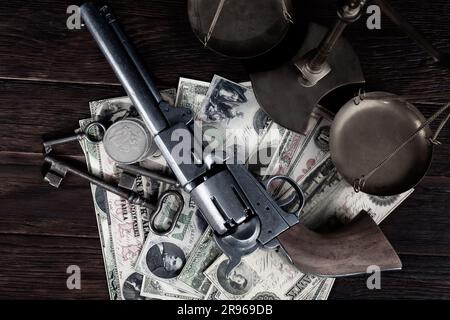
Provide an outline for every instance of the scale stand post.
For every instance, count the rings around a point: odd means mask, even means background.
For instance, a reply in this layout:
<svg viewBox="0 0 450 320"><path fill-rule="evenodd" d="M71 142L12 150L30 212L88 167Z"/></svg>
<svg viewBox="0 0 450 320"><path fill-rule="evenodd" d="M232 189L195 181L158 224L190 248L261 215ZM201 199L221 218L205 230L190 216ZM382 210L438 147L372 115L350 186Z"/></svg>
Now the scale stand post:
<svg viewBox="0 0 450 320"><path fill-rule="evenodd" d="M361 17L362 11L366 0L344 0L342 4L338 6L338 20L332 29L330 29L318 47L310 51L299 61L293 64L300 72L299 82L306 87L311 87L317 84L322 79L332 71L332 69L327 60L331 52L347 26L356 21Z"/></svg>

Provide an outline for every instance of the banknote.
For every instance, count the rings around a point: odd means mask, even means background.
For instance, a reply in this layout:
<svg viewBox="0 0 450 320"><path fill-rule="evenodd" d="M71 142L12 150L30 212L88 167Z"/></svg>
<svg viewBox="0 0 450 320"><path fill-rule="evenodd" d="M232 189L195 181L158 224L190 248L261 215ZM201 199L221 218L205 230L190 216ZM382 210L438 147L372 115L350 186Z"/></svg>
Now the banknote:
<svg viewBox="0 0 450 320"><path fill-rule="evenodd" d="M393 211L414 191L413 189L399 195L387 197L382 197L369 195L362 192L356 193L353 188L337 171L329 154L298 183L303 192L305 197L305 204L303 209L300 214L300 221L306 225L311 229L316 229L335 218L342 223L347 223L355 217L363 210L367 211L378 225Z"/></svg>
<svg viewBox="0 0 450 320"><path fill-rule="evenodd" d="M250 149L246 158L247 164L252 173L260 177L264 175L267 168L281 140L286 129L271 121L262 109L258 109L253 118L253 128L264 128L259 134L257 144ZM205 118L203 105L209 91L211 83L207 82L184 78L180 78L177 93L177 97L175 103L175 107L186 107L192 109L197 119L201 119ZM211 125L211 123L204 123L203 128L207 139L212 137L208 136L209 129L214 128L213 132L221 137L214 141L221 140L220 146L223 147L223 142L227 136L224 130L229 126L220 124ZM234 132L230 130L228 137L231 140L236 139L236 135L240 135L239 131ZM251 82L244 82L239 84L249 90L252 90ZM250 114L256 108L252 106ZM217 130L219 128L222 130Z"/></svg>
<svg viewBox="0 0 450 320"><path fill-rule="evenodd" d="M185 199L185 203L184 207L173 232L166 236L161 236L151 233L148 235L136 264L136 270L148 277L170 285L185 292L196 294L195 290L179 280L178 277L185 265L196 243L205 230L207 225L195 205L190 199L188 194L182 191L182 194ZM161 219L167 219L171 214L167 211L163 209Z"/></svg>
<svg viewBox="0 0 450 320"><path fill-rule="evenodd" d="M140 251L149 232L149 220L150 212L145 208L131 205L126 201L113 194L95 186L92 186L93 195L102 243L103 252L111 299L145 299L141 294L143 275L136 271L135 266ZM128 96L91 102L90 107L92 118L105 123L114 122L126 117L136 115ZM106 154L102 144L92 144L82 139L82 146L85 153L89 171L93 174L110 181L116 181L119 174L114 164ZM138 176L136 180L135 191L147 197L156 197L169 187L159 182L154 181ZM168 166L156 158L145 161L145 165L155 164L162 168ZM163 93L166 99L174 99L174 90L170 90ZM81 129L93 120L80 121ZM172 293L178 294L179 290L173 288Z"/></svg>
<svg viewBox="0 0 450 320"><path fill-rule="evenodd" d="M163 300L199 300L199 298L191 294L178 290L174 289L171 285L159 281L151 277L144 277L142 286L141 291L141 296L152 299Z"/></svg>
<svg viewBox="0 0 450 320"><path fill-rule="evenodd" d="M327 156L312 169L310 170L308 174L299 181L299 185L304 194L304 206L299 216L300 222L314 230L326 223L334 213L323 210L326 204L342 189L343 183L343 179L338 173L329 156Z"/></svg>
<svg viewBox="0 0 450 320"><path fill-rule="evenodd" d="M211 284L205 296L204 300L228 300L228 298L216 287L212 284Z"/></svg>
<svg viewBox="0 0 450 320"><path fill-rule="evenodd" d="M101 121L107 124L112 123L130 116L135 117L139 116L137 112L133 106L131 101L128 96L124 96L89 102L91 116L94 121ZM172 88L171 89L163 90L161 91L161 95L164 101L168 102L170 105L174 105L176 96L176 89Z"/></svg>
<svg viewBox="0 0 450 320"><path fill-rule="evenodd" d="M298 182L313 168L326 157L329 155L329 148L328 144L329 138L329 132L332 120L332 116L321 108L315 108L308 122L307 129L303 135L286 130L273 158L266 171L266 178L270 176L279 175L287 176ZM275 186L274 194L278 194L286 191L286 186L282 184Z"/></svg>
<svg viewBox="0 0 450 320"><path fill-rule="evenodd" d="M195 115L200 114L202 108L203 102L206 97L211 83L203 81L192 79L180 77L177 90L174 106L177 107L183 107L191 109ZM251 82L245 82L239 84L251 90Z"/></svg>
<svg viewBox="0 0 450 320"><path fill-rule="evenodd" d="M104 264L109 292L111 300L117 300L122 298L118 276L117 265L115 259L115 254L113 246L113 241L111 236L109 208L106 203L106 192L94 185L91 185L91 189L94 202L94 206L99 233L103 256ZM80 144L82 149L85 154L88 171L97 176L103 177L102 169L98 162L88 152L89 149L95 148L95 146L91 144L86 140L80 140ZM80 128L84 128L93 121L90 119L80 120Z"/></svg>
<svg viewBox="0 0 450 320"><path fill-rule="evenodd" d="M192 110L194 114L199 114L204 100L208 91L210 84L209 82L199 81L197 80L180 77L178 85L177 93L175 103L175 107L183 107L188 108Z"/></svg>
<svg viewBox="0 0 450 320"><path fill-rule="evenodd" d="M299 300L304 299L309 292L315 288L323 278L305 274L301 272L291 264L285 255L274 250L258 249L253 253L243 258L240 264L232 271L231 275L227 278L225 274L228 259L224 254L218 259L203 273L220 292L219 300L226 298L232 300L257 300L261 299L286 300ZM207 298L211 293L209 291Z"/></svg>
<svg viewBox="0 0 450 320"><path fill-rule="evenodd" d="M134 266L136 260L144 241L144 232L143 221L148 219L149 214L146 209L130 204L125 200L114 194L92 185L92 190L94 202L100 224L99 229L101 233L104 244L104 248L105 269L112 268L114 271L114 284L118 289L112 290L110 286L110 294L114 293L114 299L141 299L140 292L140 288L142 284L142 276L136 273ZM90 172L106 180L116 180L118 173L113 162L107 157L102 144L92 144L86 141L82 144L88 164L88 168ZM142 179L138 179L136 192L143 193L144 184L142 183ZM81 121L80 125L82 129L87 122ZM147 215L147 219L142 217Z"/></svg>
<svg viewBox="0 0 450 320"><path fill-rule="evenodd" d="M108 232L112 249L119 247L127 249L120 252L116 250L113 255L116 266L118 282L118 287L123 289L122 298L133 298L131 292L132 288L135 296L153 298L180 297L184 299L194 290L196 294L204 294L206 290L199 287L200 291L191 288L186 282L195 283L194 279L183 278L185 282L181 282L177 280L171 281L153 274L142 277L145 272L145 265L140 269L135 256L143 249L142 239L147 238L148 243L159 241L153 233L148 237L149 231L148 224L149 216L148 212L138 212L143 208L128 208L129 204L106 192L104 198L115 204L108 206L115 212L123 212L127 217L129 212L134 212L130 215L134 218L133 223L129 223L125 226L120 225L118 230L117 218L114 213L108 215L109 225ZM130 100L126 96L110 99L92 102L90 106L93 118L104 122L114 122L130 116L137 116ZM102 145L98 145L89 153L90 157L105 173L101 175L106 179L117 179L112 164L102 149ZM167 166L161 155L146 160L140 164L149 168L161 170ZM162 186L155 190L154 186L149 187L145 178L141 178L142 186L146 186L142 191L145 196L153 196L163 191L166 186ZM184 249L186 259L189 253L196 241L196 237L200 236L201 229L186 237L188 245ZM120 241L120 237L130 233L140 236L136 246L134 243L126 247ZM170 219L162 214L160 224L167 225L171 223ZM167 99L174 99L170 92L166 92ZM133 261L129 264L124 263L124 254L127 256L126 260ZM138 229L130 232L133 226ZM111 262L104 265L111 266ZM204 285L208 280L204 278ZM140 222L137 220L140 213ZM187 199L185 203L191 203ZM185 239L181 239L184 245ZM147 285L143 286L142 281ZM184 275L188 274L186 270Z"/></svg>
<svg viewBox="0 0 450 320"><path fill-rule="evenodd" d="M323 279L310 291L300 300L327 300L336 279L332 278L326 278L328 279ZM230 300L218 289L213 285L211 285L208 291L205 296L205 300ZM275 299L274 293L270 292L271 293L261 294L255 298L257 298L260 300L271 300Z"/></svg>
<svg viewBox="0 0 450 320"><path fill-rule="evenodd" d="M304 298L304 300L327 300L334 284L335 280L334 278L325 278L327 279L322 279L315 287L315 288L308 293Z"/></svg>
<svg viewBox="0 0 450 320"><path fill-rule="evenodd" d="M275 122L271 122L268 126L266 131L261 135L260 140L257 148L249 157L246 164L251 173L258 179L262 180L275 171L270 167L274 160L278 158L278 153L279 147L284 137L288 130L282 127Z"/></svg>
<svg viewBox="0 0 450 320"><path fill-rule="evenodd" d="M326 300L332 288L335 279L329 278L324 279L320 280L303 299L306 300ZM230 299L224 294L205 277L203 276L198 282L199 286L201 283L203 288L208 290L204 293L205 300L225 300ZM205 241L211 243L214 250L215 255L220 255L221 253L219 248L215 244L210 236L206 236L208 237L204 237ZM269 294L268 293L264 294L260 293L257 297L259 299L270 299L275 297L273 293ZM211 256L210 251L206 248L201 250L204 256ZM202 260L205 262L204 265L208 265L212 263L211 259L206 258ZM203 248L205 246L198 246L199 248ZM206 279L207 286L204 285ZM197 278L199 275L197 272ZM207 268L201 267L205 269Z"/></svg>
<svg viewBox="0 0 450 320"><path fill-rule="evenodd" d="M369 213L373 220L378 224L379 224L385 219L404 201L414 192L413 188L401 194L393 196L376 196L367 194L362 192L356 193L351 185L344 181L344 185L337 195L329 202L325 210L329 211L334 210L336 216L341 222L346 223L350 221L358 215L358 213L364 210Z"/></svg>
<svg viewBox="0 0 450 320"><path fill-rule="evenodd" d="M342 177L337 171L332 162L330 155L328 143L331 123L333 115L319 107L314 110L310 118L305 135L300 135L286 130L276 153L267 169L265 178L275 175L286 175L292 178L300 185L305 197L305 204L300 216L300 221L312 229L315 229L333 217L348 221L357 215L363 209L369 212L378 224L403 201L410 195L413 190L394 197L375 197L360 193L356 194L353 189ZM293 191L286 186L280 184L275 186L275 194L282 195Z"/></svg>
<svg viewBox="0 0 450 320"><path fill-rule="evenodd" d="M333 278L328 278L320 280L308 293L307 292L301 300L327 300L332 289L335 279ZM218 288L211 284L208 291L205 296L205 300L229 300ZM263 293L259 294L256 298L260 300L271 300L276 299L275 295L271 292L266 292L268 293Z"/></svg>
<svg viewBox="0 0 450 320"><path fill-rule="evenodd" d="M267 115L259 106L249 82L245 86L215 75L211 83L202 82L184 78L180 79L176 102L177 107L187 107L193 110L195 120L201 123L205 141L209 143L210 148L218 153L226 152L226 157L233 158L241 163L245 163L249 158L257 150L260 140L266 131L271 121Z"/></svg>
<svg viewBox="0 0 450 320"><path fill-rule="evenodd" d="M197 243L179 276L179 280L191 287L202 296L206 295L212 283L207 279L203 273L222 253L222 252L215 242L213 235L212 229L208 228Z"/></svg>

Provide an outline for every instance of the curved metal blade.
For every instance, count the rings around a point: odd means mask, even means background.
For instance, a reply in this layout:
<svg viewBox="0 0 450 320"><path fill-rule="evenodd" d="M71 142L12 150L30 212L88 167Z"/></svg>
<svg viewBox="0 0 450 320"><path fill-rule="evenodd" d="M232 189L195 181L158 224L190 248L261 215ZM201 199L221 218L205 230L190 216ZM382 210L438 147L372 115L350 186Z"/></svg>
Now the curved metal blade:
<svg viewBox="0 0 450 320"><path fill-rule="evenodd" d="M377 265L382 271L391 270L398 270L402 268L402 264L398 256L385 236L366 211L362 211L352 222L334 233L326 234L319 234L308 229L304 226L299 224L291 228L277 238L296 266L304 273L327 277L339 277L366 273L369 266Z"/></svg>

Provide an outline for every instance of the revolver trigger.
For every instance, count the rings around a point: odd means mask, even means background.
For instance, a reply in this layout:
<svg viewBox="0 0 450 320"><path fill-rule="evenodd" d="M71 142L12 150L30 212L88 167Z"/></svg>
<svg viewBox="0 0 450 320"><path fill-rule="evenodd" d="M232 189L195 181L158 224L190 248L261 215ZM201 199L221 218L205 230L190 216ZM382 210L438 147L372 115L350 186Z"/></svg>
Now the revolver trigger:
<svg viewBox="0 0 450 320"><path fill-rule="evenodd" d="M276 238L274 238L274 239L264 245L265 248L270 249L278 249L281 245L278 239Z"/></svg>
<svg viewBox="0 0 450 320"><path fill-rule="evenodd" d="M297 194L295 193L293 193L287 197L283 199L276 200L277 203L280 208L286 212L289 212L289 208L294 204L299 201L299 198Z"/></svg>

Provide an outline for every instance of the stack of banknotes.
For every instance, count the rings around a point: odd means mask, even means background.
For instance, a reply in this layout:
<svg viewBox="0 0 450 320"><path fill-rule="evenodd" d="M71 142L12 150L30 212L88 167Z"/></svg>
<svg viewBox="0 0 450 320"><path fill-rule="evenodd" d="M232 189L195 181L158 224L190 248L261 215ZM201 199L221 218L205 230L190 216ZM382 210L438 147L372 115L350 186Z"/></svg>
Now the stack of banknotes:
<svg viewBox="0 0 450 320"><path fill-rule="evenodd" d="M185 201L184 208L173 232L167 236L158 236L150 231L149 220L152 212L145 208L129 204L125 199L92 185L92 193L102 248L107 281L111 299L118 300L148 299L209 300L233 300L272 299L295 300L327 300L335 280L302 273L280 252L260 249L245 257L229 277L224 276L227 259L215 243L211 231L187 193L181 191ZM342 179L331 161L328 146L328 139L332 115L318 107L309 120L306 134L298 134L285 129L272 122L258 105L250 83L238 84L215 75L211 83L181 78L177 89L162 91L164 99L176 107L186 107L192 109L196 121L201 121L204 135L219 142L232 139L236 145L246 145L243 160L255 176L261 179L280 174L288 176L297 181L306 196L305 206L300 213L300 221L312 229L322 228L332 221L346 223L352 219L362 210L367 211L378 224L411 194L413 190L394 197L378 197L354 192L352 187ZM80 127L85 127L92 121L114 122L137 114L127 96L90 102L91 119L80 120ZM116 181L120 173L106 153L101 142L95 145L83 139L81 143L90 173L109 181ZM137 176L135 191L147 197L155 197L174 186ZM139 165L160 172L171 172L162 156L157 152ZM174 204L168 201L158 218L158 224L168 226L171 222L171 208ZM288 192L283 185L277 185L277 193ZM264 156L259 155L262 148Z"/></svg>

